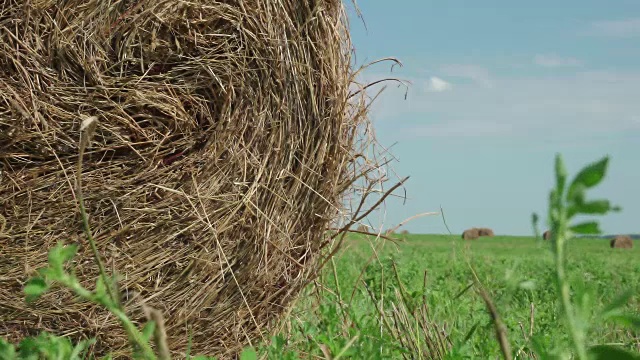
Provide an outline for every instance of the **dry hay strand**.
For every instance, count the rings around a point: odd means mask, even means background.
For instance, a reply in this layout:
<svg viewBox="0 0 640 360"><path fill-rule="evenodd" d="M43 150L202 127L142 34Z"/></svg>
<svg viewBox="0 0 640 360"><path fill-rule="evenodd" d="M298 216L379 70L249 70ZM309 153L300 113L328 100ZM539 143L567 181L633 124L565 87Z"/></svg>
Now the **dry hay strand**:
<svg viewBox="0 0 640 360"><path fill-rule="evenodd" d="M490 237L494 237L495 235L493 230L489 228L479 228L478 231L480 237L485 237L483 236Z"/></svg>
<svg viewBox="0 0 640 360"><path fill-rule="evenodd" d="M547 240L551 239L551 235L552 235L550 230L546 230L543 234L543 240Z"/></svg>
<svg viewBox="0 0 640 360"><path fill-rule="evenodd" d="M478 228L472 228L464 231L462 235L462 239L467 240L474 240L479 238L480 237L480 233Z"/></svg>
<svg viewBox="0 0 640 360"><path fill-rule="evenodd" d="M355 83L346 13L340 0L325 0L318 2L258 0L254 1L86 0L7 0L0 9L0 293L0 336L13 341L44 330L74 338L97 337L96 354L112 351L115 356L128 356L126 338L115 318L98 306L76 300L68 290L56 289L34 304L25 304L21 290L26 280L47 263L47 252L57 241L77 242L81 247L73 265L84 287L93 288L98 270L83 235L74 185L78 155L78 133L83 117L96 116L99 122L94 141L84 157L82 188L97 245L106 263L121 276L120 287L127 310L138 325L144 319L143 304L160 310L165 317L169 347L175 356L182 358L191 332L193 352L229 359L244 346L263 339L304 286L313 278L352 224L361 220L362 205L353 212L346 200L357 184L371 190L380 179L368 175L378 166L367 116L369 102L363 85ZM349 92L354 83L361 90Z"/></svg>
<svg viewBox="0 0 640 360"><path fill-rule="evenodd" d="M633 241L631 237L627 235L620 235L616 236L610 240L610 247L613 248L632 249L633 247Z"/></svg>

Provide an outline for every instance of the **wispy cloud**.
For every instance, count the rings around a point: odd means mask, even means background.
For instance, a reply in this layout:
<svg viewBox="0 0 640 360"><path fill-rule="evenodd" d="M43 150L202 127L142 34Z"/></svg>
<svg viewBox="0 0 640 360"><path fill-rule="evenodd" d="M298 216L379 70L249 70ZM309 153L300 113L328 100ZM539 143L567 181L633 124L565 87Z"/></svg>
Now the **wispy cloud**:
<svg viewBox="0 0 640 360"><path fill-rule="evenodd" d="M539 54L534 57L533 62L537 65L544 67L550 68L567 67L575 67L583 65L581 61L573 57L562 57L555 54Z"/></svg>
<svg viewBox="0 0 640 360"><path fill-rule="evenodd" d="M486 87L493 87L489 72L486 68L477 65L461 64L451 64L440 67L440 72L447 76L452 77L457 77L469 79L473 81Z"/></svg>
<svg viewBox="0 0 640 360"><path fill-rule="evenodd" d="M430 77L427 82L427 91L434 92L442 92L447 91L452 89L452 85L448 82L438 77L433 76L435 77Z"/></svg>
<svg viewBox="0 0 640 360"><path fill-rule="evenodd" d="M555 76L496 76L491 79L495 86L489 89L478 83L455 83L455 91L442 92L439 96L430 96L419 89L412 89L406 101L400 92L390 88L374 106L372 114L380 127L380 131L395 132L403 137L496 138L531 139L532 143L552 137L567 139L591 136L595 134L640 133L640 106L636 94L640 93L640 72L604 72L580 71L569 75ZM417 77L412 82L425 84L430 78Z"/></svg>
<svg viewBox="0 0 640 360"><path fill-rule="evenodd" d="M636 37L640 37L640 17L635 18L631 18L619 20L609 20L593 22L589 33L593 35L600 35L625 38Z"/></svg>

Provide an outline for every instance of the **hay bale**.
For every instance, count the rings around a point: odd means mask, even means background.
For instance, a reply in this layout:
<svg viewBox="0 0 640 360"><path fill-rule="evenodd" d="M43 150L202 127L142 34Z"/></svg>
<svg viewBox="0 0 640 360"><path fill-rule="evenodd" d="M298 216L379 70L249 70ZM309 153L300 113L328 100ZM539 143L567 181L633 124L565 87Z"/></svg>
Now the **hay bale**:
<svg viewBox="0 0 640 360"><path fill-rule="evenodd" d="M365 224L361 224L357 227L357 231L359 232L363 232L366 233L370 231L368 226L364 225Z"/></svg>
<svg viewBox="0 0 640 360"><path fill-rule="evenodd" d="M464 231L462 235L462 239L467 240L474 240L479 238L480 237L480 233L478 228L472 228Z"/></svg>
<svg viewBox="0 0 640 360"><path fill-rule="evenodd" d="M616 236L610 240L610 247L613 248L618 248L629 249L633 248L633 241L631 237L627 235L619 235L617 236Z"/></svg>
<svg viewBox="0 0 640 360"><path fill-rule="evenodd" d="M480 237L494 237L495 235L493 230L489 228L479 228L478 231Z"/></svg>
<svg viewBox="0 0 640 360"><path fill-rule="evenodd" d="M357 179L374 182L363 175L372 139L366 137L368 103L364 91L353 97L349 87L356 75L350 65L351 47L343 4L338 0L324 0L318 7L304 1L154 1L78 0L60 1L24 0L5 4L0 15L0 170L0 304L0 336L14 341L43 329L59 334L71 334L74 339L97 336L96 353L109 349L117 356L126 356L127 341L116 320L96 305L75 301L67 290L55 290L31 306L23 302L22 287L26 279L47 263L47 252L57 241L78 242L81 246L74 265L83 285L92 288L98 272L82 233L74 187L79 125L85 116L97 116L99 123L94 141L84 157L83 190L97 245L107 263L121 275L122 293L131 294L127 308L136 323L144 320L141 301L161 310L166 318L169 346L176 356L185 356L189 327L192 331L192 352L229 359L250 341L260 340L305 285L316 276L328 241L326 230L344 213L346 195Z"/></svg>
<svg viewBox="0 0 640 360"><path fill-rule="evenodd" d="M543 234L543 240L548 240L551 238L551 234L552 235L550 230L546 230Z"/></svg>
<svg viewBox="0 0 640 360"><path fill-rule="evenodd" d="M405 229L406 230L402 230L401 233L403 235L408 235L409 233L409 231Z"/></svg>
<svg viewBox="0 0 640 360"><path fill-rule="evenodd" d="M489 228L478 228L474 227L464 231L462 235L462 239L467 240L474 240L479 238L480 237L491 237L495 236L493 230Z"/></svg>

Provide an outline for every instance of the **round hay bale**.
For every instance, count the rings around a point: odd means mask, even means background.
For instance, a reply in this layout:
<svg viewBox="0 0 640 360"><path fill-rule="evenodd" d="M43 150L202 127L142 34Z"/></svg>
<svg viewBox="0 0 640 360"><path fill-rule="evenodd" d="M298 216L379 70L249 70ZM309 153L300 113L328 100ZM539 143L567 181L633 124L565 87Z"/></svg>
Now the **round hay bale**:
<svg viewBox="0 0 640 360"><path fill-rule="evenodd" d="M366 167L373 140L366 137L368 103L364 92L350 93L356 72L351 67L351 49L345 11L340 0L326 0L314 5L304 1L214 1L27 0L5 4L0 15L0 220L0 304L0 336L13 341L42 330L78 338L97 337L96 354L111 350L116 357L128 355L128 342L116 319L99 306L76 300L67 290L55 289L34 304L24 304L23 282L47 263L47 251L59 241L81 245L74 263L80 281L92 290L98 271L83 234L74 184L80 125L84 117L97 116L99 124L81 170L85 202L96 242L106 264L118 273L127 311L137 324L144 321L142 303L163 311L170 349L178 357L184 356L191 329L192 352L229 359L247 344L264 338L300 291L318 273L332 235L326 230L342 217L353 219L344 202L355 181L375 182L362 174L377 166ZM349 229L340 224L338 234Z"/></svg>
<svg viewBox="0 0 640 360"><path fill-rule="evenodd" d="M478 231L480 237L494 237L495 235L493 230L489 228L479 228Z"/></svg>
<svg viewBox="0 0 640 360"><path fill-rule="evenodd" d="M610 247L612 248L616 248L629 249L633 248L633 241L631 237L627 235L618 235L610 240Z"/></svg>
<svg viewBox="0 0 640 360"><path fill-rule="evenodd" d="M357 227L357 231L360 232L366 233L369 232L369 227L363 224L361 224Z"/></svg>
<svg viewBox="0 0 640 360"><path fill-rule="evenodd" d="M479 238L480 237L480 233L478 228L472 228L464 231L462 235L462 239L467 240L474 240Z"/></svg>
<svg viewBox="0 0 640 360"><path fill-rule="evenodd" d="M550 230L546 230L543 234L543 240L548 240L551 238L551 234L552 235Z"/></svg>
<svg viewBox="0 0 640 360"><path fill-rule="evenodd" d="M401 233L403 235L408 235L409 233L409 231L405 229L406 230L402 230Z"/></svg>

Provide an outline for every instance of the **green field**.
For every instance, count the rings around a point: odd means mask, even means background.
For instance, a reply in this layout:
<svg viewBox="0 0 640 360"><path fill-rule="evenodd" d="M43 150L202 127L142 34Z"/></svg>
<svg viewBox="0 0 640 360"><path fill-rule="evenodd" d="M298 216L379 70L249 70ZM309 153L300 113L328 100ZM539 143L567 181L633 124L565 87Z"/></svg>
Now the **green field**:
<svg viewBox="0 0 640 360"><path fill-rule="evenodd" d="M341 352L343 357L368 359L402 358L403 353L409 358L499 358L501 353L490 316L482 299L471 285L473 280L471 266L494 303L505 325L514 358L533 358L530 351L533 338L549 351L567 341L567 332L559 313L558 298L554 281L554 263L548 242L537 241L532 237L495 237L466 242L455 236L429 235L408 235L396 246L392 242L356 235L348 239L344 248L324 272L319 285L310 286L308 296L302 298L294 310L281 339L274 344L274 355L278 346L291 350L291 354L307 358L333 356ZM607 239L572 239L568 245L568 275L574 292L587 294L585 307L596 313L623 291L631 289L636 293L640 290L640 253L637 245L633 250L610 249ZM640 335L614 324L602 323L587 334L591 344L618 344L630 350L640 351ZM638 300L634 296L625 309L637 315L640 308ZM379 248L374 256L373 246ZM405 291L400 293L400 282Z"/></svg>
<svg viewBox="0 0 640 360"><path fill-rule="evenodd" d="M570 334L575 334L575 326L582 328L581 321L568 328L556 286L557 270L549 242L527 237L495 237L463 242L458 236L430 235L396 235L396 242L352 234L315 282L309 285L277 328L271 340L252 345L240 359L479 359L571 359L572 345ZM639 249L611 249L606 239L571 239L567 245L566 268L572 303L578 314L575 318L590 324L583 344L600 346L589 351L594 359L636 359L640 349L640 303L637 296L640 289ZM67 338L26 339L23 347L27 357L45 351L57 359L59 354L72 354L72 346ZM14 359L12 347L0 340L0 358ZM63 247L56 247L50 254L57 264L62 264ZM500 346L495 324L503 324L500 332L508 346ZM631 295L621 302L615 299L626 291ZM44 291L33 283L28 293ZM600 315L610 304L607 321ZM499 320L493 320L488 309L492 307ZM629 352L620 355L618 348Z"/></svg>

